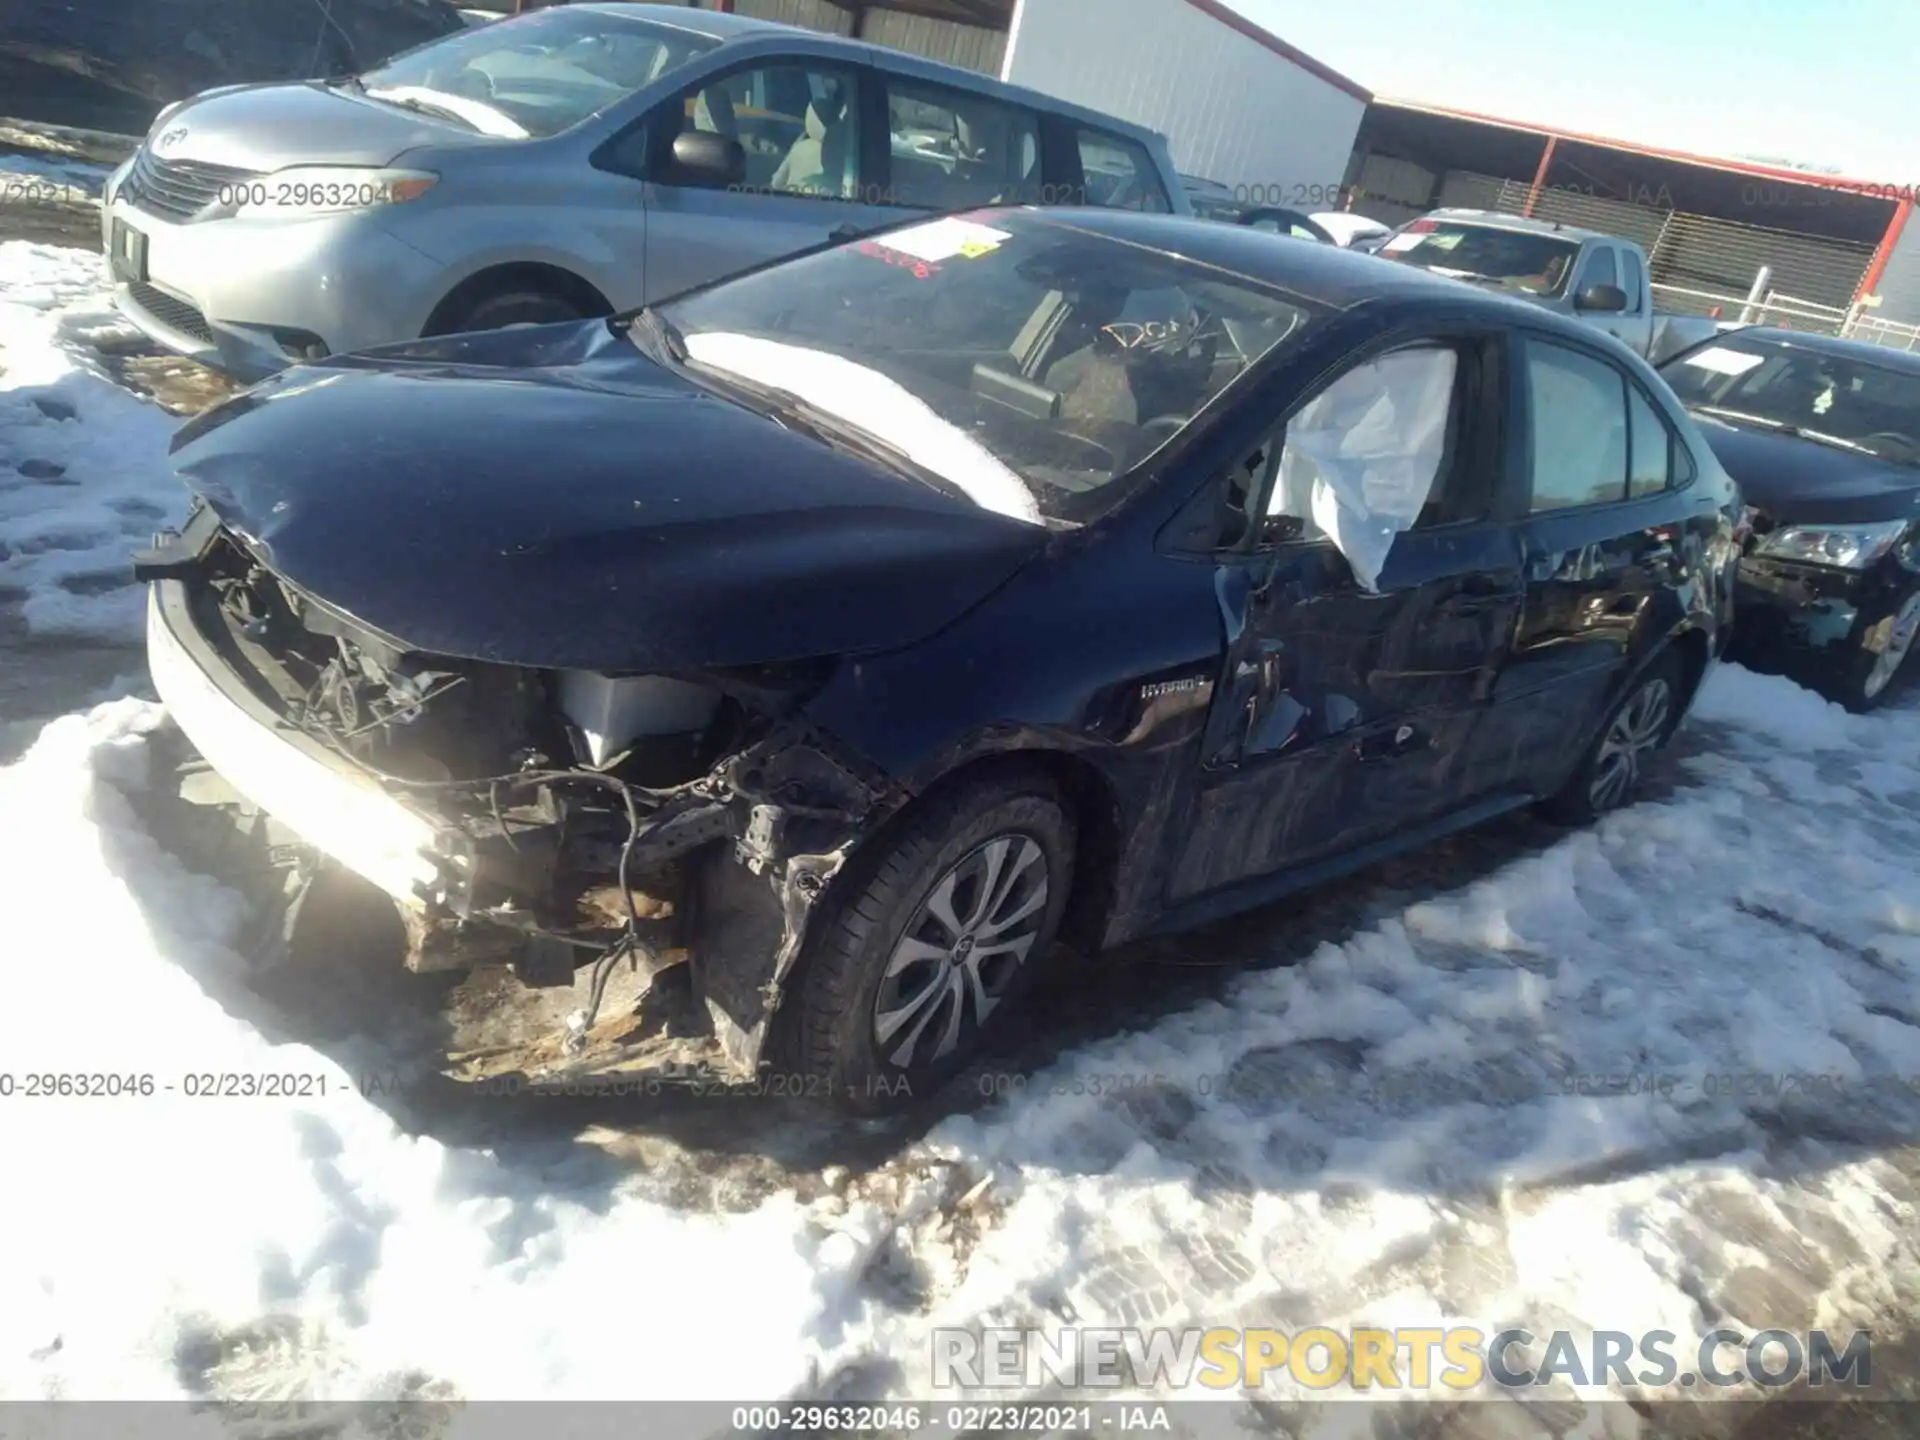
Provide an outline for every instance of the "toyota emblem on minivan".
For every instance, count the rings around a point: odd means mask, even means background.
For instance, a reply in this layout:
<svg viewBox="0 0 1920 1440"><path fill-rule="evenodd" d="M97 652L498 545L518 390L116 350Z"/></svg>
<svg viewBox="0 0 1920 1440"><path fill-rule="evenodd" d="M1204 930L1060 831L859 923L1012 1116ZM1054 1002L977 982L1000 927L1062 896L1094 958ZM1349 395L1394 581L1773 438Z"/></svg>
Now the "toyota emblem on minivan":
<svg viewBox="0 0 1920 1440"><path fill-rule="evenodd" d="M170 150L186 138L188 132L186 127L175 127L164 132L156 139L154 146L155 151Z"/></svg>

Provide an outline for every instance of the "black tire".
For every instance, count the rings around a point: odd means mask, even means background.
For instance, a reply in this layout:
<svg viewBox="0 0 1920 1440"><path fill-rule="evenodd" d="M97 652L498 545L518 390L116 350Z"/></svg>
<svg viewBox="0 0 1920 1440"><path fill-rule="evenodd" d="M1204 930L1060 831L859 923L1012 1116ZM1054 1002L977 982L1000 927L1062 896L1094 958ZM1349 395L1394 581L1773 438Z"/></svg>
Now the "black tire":
<svg viewBox="0 0 1920 1440"><path fill-rule="evenodd" d="M1855 713L1868 713L1894 693L1908 669L1906 663L1915 639L1915 626L1920 623L1920 588L1903 595L1895 606L1875 624L1864 628L1838 677L1825 688L1828 696Z"/></svg>
<svg viewBox="0 0 1920 1440"><path fill-rule="evenodd" d="M515 289L485 296L456 316L448 328L451 333L467 333L505 328L514 325L536 325L589 319L587 311L570 299L550 291Z"/></svg>
<svg viewBox="0 0 1920 1440"><path fill-rule="evenodd" d="M877 1113L928 1097L961 1070L1028 991L1055 940L1071 889L1076 840L1065 807L1051 783L1039 772L1008 772L928 796L856 862L803 953L785 1036L787 1057L813 1091L856 1113ZM896 951L907 945L937 953L951 939L941 956L905 957L899 973L887 975ZM947 895L946 913L963 923L959 937L937 916L936 895ZM951 1050L937 1054L955 1006L959 1030ZM983 884L991 866L1004 889L998 906ZM977 1009L981 994L993 1000L983 1025ZM1030 905L1032 910L1014 923L1003 920ZM1012 942L1032 937L1016 955ZM1037 880L1046 887L1036 904Z"/></svg>
<svg viewBox="0 0 1920 1440"><path fill-rule="evenodd" d="M1574 773L1560 791L1541 806L1551 819L1573 825L1590 823L1603 814L1631 802L1646 759L1666 745L1678 723L1683 703L1683 671L1678 654L1669 649L1656 658L1635 677L1610 710Z"/></svg>

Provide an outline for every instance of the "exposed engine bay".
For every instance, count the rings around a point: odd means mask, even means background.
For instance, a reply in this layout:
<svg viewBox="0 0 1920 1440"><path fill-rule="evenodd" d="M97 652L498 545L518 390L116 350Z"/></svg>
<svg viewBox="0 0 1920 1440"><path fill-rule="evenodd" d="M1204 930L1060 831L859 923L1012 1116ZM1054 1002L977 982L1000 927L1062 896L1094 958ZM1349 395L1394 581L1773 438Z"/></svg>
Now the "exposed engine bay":
<svg viewBox="0 0 1920 1440"><path fill-rule="evenodd" d="M796 718L797 704L819 680L819 667L790 665L667 676L544 670L418 655L289 586L204 509L136 561L175 630L207 645L197 664L220 683L239 683L282 731L343 772L375 785L434 828L436 879L396 898L406 935L405 965L418 972L509 965L525 986L573 986L580 970L590 969L589 1002L572 1017L563 1050L578 1055L594 1027L610 975L623 963L642 974L655 1029L685 1055L707 1048L726 1074L753 1074L814 905L867 823L899 800L886 779ZM287 876L279 902L290 925L315 874L330 858L298 843L275 851Z"/></svg>

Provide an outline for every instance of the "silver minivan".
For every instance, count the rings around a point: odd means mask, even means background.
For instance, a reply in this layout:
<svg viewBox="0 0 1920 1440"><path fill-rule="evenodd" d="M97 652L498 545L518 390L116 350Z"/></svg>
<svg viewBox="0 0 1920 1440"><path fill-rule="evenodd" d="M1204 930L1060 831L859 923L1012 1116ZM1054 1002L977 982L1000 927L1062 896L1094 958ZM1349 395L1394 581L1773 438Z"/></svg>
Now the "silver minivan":
<svg viewBox="0 0 1920 1440"><path fill-rule="evenodd" d="M357 77L216 89L162 112L136 154L110 177L103 200L103 245L120 310L158 343L244 380L257 379L299 361L425 335L579 318L643 305L711 279L921 213L998 203L1085 204L1192 213L1163 139L1153 132L970 72L875 46L763 21L671 5L603 3L551 7L430 42Z"/></svg>

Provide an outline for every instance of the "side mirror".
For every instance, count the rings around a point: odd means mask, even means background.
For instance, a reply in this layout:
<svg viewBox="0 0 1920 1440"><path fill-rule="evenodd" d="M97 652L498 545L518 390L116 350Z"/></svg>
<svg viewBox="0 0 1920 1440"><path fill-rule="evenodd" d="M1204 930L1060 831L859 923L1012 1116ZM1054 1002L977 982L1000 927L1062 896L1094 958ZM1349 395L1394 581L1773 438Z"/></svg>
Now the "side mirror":
<svg viewBox="0 0 1920 1440"><path fill-rule="evenodd" d="M675 137L671 149L674 177L683 181L715 187L737 186L744 181L746 170L745 152L741 144L732 138L706 131L686 131Z"/></svg>
<svg viewBox="0 0 1920 1440"><path fill-rule="evenodd" d="M1576 295L1574 305L1576 310L1606 313L1618 313L1627 310L1628 298L1623 289L1614 284L1595 284L1585 288Z"/></svg>

